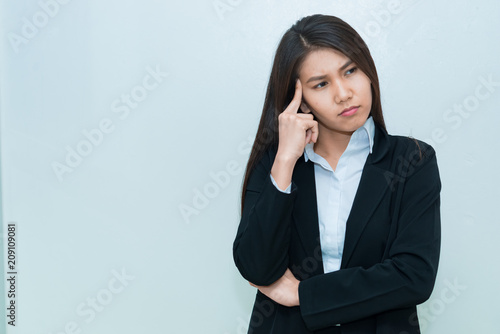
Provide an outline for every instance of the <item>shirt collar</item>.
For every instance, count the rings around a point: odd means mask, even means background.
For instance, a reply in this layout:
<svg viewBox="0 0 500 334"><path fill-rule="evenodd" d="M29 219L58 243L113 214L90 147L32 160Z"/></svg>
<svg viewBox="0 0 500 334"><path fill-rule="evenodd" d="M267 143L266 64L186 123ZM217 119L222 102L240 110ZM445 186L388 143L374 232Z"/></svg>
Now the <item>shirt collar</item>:
<svg viewBox="0 0 500 334"><path fill-rule="evenodd" d="M352 145L351 142L355 143L368 144L369 146L369 153L372 154L373 144L373 140L375 132L375 125L372 116L369 116L365 123L352 134L349 144ZM304 156L306 163L310 157L314 157L315 153L313 149L314 143L310 143L305 146L304 152Z"/></svg>

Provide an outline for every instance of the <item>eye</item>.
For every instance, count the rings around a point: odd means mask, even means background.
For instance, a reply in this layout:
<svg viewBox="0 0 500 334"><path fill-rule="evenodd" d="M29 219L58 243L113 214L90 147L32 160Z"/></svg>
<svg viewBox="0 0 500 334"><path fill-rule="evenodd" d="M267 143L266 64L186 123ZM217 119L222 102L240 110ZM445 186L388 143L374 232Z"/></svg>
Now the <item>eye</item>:
<svg viewBox="0 0 500 334"><path fill-rule="evenodd" d="M352 68L347 71L346 72L347 75L354 73L357 69L357 67L354 67Z"/></svg>
<svg viewBox="0 0 500 334"><path fill-rule="evenodd" d="M321 88L325 86L322 84L327 84L327 82L323 81L325 82L322 82L319 84L313 87L316 88Z"/></svg>

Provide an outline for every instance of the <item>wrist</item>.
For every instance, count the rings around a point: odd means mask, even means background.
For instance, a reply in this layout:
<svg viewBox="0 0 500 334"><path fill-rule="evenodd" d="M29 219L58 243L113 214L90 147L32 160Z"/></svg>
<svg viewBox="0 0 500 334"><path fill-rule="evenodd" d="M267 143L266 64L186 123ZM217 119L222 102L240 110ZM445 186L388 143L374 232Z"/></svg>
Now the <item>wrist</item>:
<svg viewBox="0 0 500 334"><path fill-rule="evenodd" d="M295 291L296 295L296 300L295 298L296 304L295 302L296 306L300 306L299 290L300 281L298 281L296 285L296 287L297 287Z"/></svg>
<svg viewBox="0 0 500 334"><path fill-rule="evenodd" d="M283 153L278 150L278 151L275 157L275 162L280 164L281 165L289 167L293 167L298 159L298 157L295 157L285 153Z"/></svg>
<svg viewBox="0 0 500 334"><path fill-rule="evenodd" d="M271 169L271 175L280 189L286 189L291 184L293 172L296 160L282 156L276 156L273 165Z"/></svg>

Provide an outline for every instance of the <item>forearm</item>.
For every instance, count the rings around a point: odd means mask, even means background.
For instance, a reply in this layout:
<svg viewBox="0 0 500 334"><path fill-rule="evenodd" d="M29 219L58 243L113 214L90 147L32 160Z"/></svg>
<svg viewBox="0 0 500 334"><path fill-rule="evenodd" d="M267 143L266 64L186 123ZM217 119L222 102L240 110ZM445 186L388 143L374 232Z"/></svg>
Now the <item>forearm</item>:
<svg viewBox="0 0 500 334"><path fill-rule="evenodd" d="M384 261L385 262L366 269L360 267L344 269L334 272L313 277L300 282L299 287L299 297L302 316L308 327L313 330L350 322L366 318L389 310L417 305L428 299L434 286L437 264L433 264L430 266L422 265L409 269L404 267L421 261L415 258L411 260L398 258Z"/></svg>
<svg viewBox="0 0 500 334"><path fill-rule="evenodd" d="M292 209L296 191L292 190L291 194L284 193L276 188L267 173L261 193L248 191L246 196L245 205L237 235L233 245L233 254L235 263L244 278L257 285L268 285L274 282L283 275L288 265L288 250L290 238L290 229Z"/></svg>
<svg viewBox="0 0 500 334"><path fill-rule="evenodd" d="M313 330L362 319L382 312L400 308L415 306L428 299L434 286L439 260L441 235L440 220L440 191L441 187L435 157L431 155L425 163L406 180L399 213L392 221L392 226L396 232L394 239L388 240L386 255L379 262L369 266L352 266L333 272L312 277L302 281L299 285L299 296L302 316L308 327Z"/></svg>

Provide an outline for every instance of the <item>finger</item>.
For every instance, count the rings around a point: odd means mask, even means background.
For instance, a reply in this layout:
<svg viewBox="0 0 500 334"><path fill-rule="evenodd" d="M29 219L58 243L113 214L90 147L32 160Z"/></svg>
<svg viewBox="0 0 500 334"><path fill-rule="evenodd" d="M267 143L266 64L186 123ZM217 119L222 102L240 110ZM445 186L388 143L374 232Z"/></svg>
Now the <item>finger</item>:
<svg viewBox="0 0 500 334"><path fill-rule="evenodd" d="M306 129L308 130L310 129L312 133L312 139L315 144L319 135L319 133L318 122L314 120L305 120Z"/></svg>
<svg viewBox="0 0 500 334"><path fill-rule="evenodd" d="M301 84L300 79L297 79L295 87L295 93L293 99L284 111L284 112L296 114L299 108L302 101L302 88Z"/></svg>
<svg viewBox="0 0 500 334"><path fill-rule="evenodd" d="M310 141L312 136L312 131L311 129L307 129L306 131L306 135L305 142L306 145L309 144Z"/></svg>
<svg viewBox="0 0 500 334"><path fill-rule="evenodd" d="M319 134L319 130L318 123L317 121L314 121L315 123L314 127L311 129L312 133L312 137L315 144L316 143L318 139Z"/></svg>
<svg viewBox="0 0 500 334"><path fill-rule="evenodd" d="M310 113L297 113L297 116L303 119L308 119L312 120L314 119L314 115Z"/></svg>

